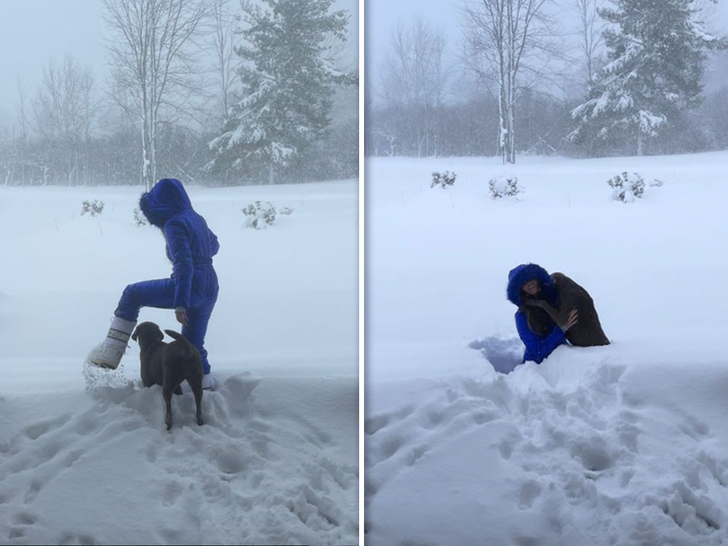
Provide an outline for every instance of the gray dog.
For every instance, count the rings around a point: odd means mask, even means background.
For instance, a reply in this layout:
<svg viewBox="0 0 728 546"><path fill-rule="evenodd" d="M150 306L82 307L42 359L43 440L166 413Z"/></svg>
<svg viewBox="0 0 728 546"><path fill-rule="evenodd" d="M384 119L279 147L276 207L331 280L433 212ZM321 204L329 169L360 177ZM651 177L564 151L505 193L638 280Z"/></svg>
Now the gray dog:
<svg viewBox="0 0 728 546"><path fill-rule="evenodd" d="M203 425L201 408L203 371L202 360L198 349L179 333L171 330L164 331L176 340L168 344L163 341L164 335L156 323L150 322L143 322L137 326L132 336L133 341L138 341L140 347L141 375L143 386L148 387L157 384L162 386L163 397L166 405L166 416L165 421L168 431L172 426L172 414L171 403L172 393L182 395L181 384L186 379L192 390L195 398L197 425Z"/></svg>

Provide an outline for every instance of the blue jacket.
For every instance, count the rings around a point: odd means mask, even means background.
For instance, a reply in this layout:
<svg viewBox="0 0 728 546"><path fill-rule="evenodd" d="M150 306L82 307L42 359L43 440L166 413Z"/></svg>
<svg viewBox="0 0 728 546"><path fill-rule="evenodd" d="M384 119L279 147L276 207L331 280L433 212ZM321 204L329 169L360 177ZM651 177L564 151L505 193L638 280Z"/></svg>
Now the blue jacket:
<svg viewBox="0 0 728 546"><path fill-rule="evenodd" d="M519 335L525 346L523 361L534 361L539 364L553 352L559 345L567 343L564 332L557 325L543 338L529 328L526 315L522 309L522 288L528 282L535 279L540 282L542 297L553 306L558 306L558 296L550 276L546 270L535 264L522 264L510 271L506 297L519 308L515 315L516 324Z"/></svg>
<svg viewBox="0 0 728 546"><path fill-rule="evenodd" d="M166 241L166 253L173 265L172 278L175 284L174 307L189 309L192 299L191 294L193 289L204 298L216 298L219 288L217 277L212 264L212 258L219 251L219 244L216 236L208 227L204 218L195 212L188 196L181 182L176 179L161 179L149 192L142 195L139 202L140 208L150 223L163 231Z"/></svg>

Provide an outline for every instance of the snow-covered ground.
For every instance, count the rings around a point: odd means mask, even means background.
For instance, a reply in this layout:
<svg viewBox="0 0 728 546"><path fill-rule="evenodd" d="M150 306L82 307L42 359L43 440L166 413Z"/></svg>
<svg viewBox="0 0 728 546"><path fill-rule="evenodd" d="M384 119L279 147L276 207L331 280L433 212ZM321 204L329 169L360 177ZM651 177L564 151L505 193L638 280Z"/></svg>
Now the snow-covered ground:
<svg viewBox="0 0 728 546"><path fill-rule="evenodd" d="M516 166L503 166L498 159L371 159L367 165L367 205L366 532L368 546L489 544L501 546L728 545L728 355L726 348L728 197L728 152L684 156L582 160L523 157ZM523 352L514 324L515 307L504 297L508 270L525 261L565 273L590 291L612 345L598 348L560 347L541 366L529 363L504 376L491 367L516 364ZM648 188L643 199L631 204L613 203L607 180L625 170L664 180L664 187ZM527 190L517 199L491 200L488 192L489 179L513 174ZM428 188L432 171L456 171L454 189Z"/></svg>
<svg viewBox="0 0 728 546"><path fill-rule="evenodd" d="M212 189L188 187L192 202L218 236L222 247L215 261L222 291L205 340L213 370L220 380L220 389L203 395L204 427L194 422L194 402L190 392L173 399L175 427L166 432L161 387L144 388L140 386L138 347L133 341L118 373L95 374L88 391L82 363L89 349L104 338L123 287L130 282L169 276L172 268L164 255L164 240L156 228L134 226L133 215L142 188L0 188L0 255L3 261L0 288L0 544L355 544L358 540L358 355L357 181L285 186ZM242 208L258 199L295 209L265 231L245 229ZM180 331L171 311L144 309L140 318ZM95 218L80 215L82 200L104 200L105 211Z"/></svg>

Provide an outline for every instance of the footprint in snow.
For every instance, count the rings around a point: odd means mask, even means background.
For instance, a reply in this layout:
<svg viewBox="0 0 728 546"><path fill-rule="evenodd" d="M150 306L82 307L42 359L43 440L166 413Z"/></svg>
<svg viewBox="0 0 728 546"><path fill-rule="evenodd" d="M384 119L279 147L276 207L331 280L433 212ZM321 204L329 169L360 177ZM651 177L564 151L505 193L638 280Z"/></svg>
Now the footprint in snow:
<svg viewBox="0 0 728 546"><path fill-rule="evenodd" d="M528 479L522 483L520 487L518 505L521 510L530 509L536 499L540 496L542 489L541 483L533 479Z"/></svg>
<svg viewBox="0 0 728 546"><path fill-rule="evenodd" d="M55 430L62 427L71 420L71 414L66 414L50 420L44 420L34 424L28 425L23 431L27 437L32 440L36 440L51 430Z"/></svg>
<svg viewBox="0 0 728 546"><path fill-rule="evenodd" d="M383 428L389 425L391 418L391 414L382 414L380 415L376 415L369 418L365 419L365 433L369 435L373 435Z"/></svg>

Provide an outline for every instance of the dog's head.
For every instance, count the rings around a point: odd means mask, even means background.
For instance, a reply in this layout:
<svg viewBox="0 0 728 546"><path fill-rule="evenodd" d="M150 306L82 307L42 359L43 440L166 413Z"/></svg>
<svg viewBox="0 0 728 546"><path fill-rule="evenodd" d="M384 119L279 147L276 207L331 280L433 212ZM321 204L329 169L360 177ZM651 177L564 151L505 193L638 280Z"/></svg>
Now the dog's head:
<svg viewBox="0 0 728 546"><path fill-rule="evenodd" d="M158 325L152 322L143 322L137 326L131 337L134 341L138 341L138 337L152 341L161 341L164 339L164 335Z"/></svg>

